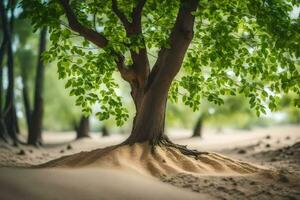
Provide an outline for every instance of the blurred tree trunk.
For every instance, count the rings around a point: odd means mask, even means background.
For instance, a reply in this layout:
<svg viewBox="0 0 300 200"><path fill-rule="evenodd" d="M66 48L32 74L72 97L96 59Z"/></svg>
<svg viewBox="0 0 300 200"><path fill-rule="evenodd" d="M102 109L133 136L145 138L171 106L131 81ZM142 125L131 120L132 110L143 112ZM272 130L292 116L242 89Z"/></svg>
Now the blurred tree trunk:
<svg viewBox="0 0 300 200"><path fill-rule="evenodd" d="M37 68L35 81L35 85L34 104L29 127L28 144L33 145L41 145L42 143L42 137L43 115L43 92L44 74L45 68L44 64L42 60L42 55L46 48L47 30L46 28L43 28L40 33L39 51L38 58Z"/></svg>
<svg viewBox="0 0 300 200"><path fill-rule="evenodd" d="M104 124L102 127L102 136L105 137L109 136L110 134L106 126Z"/></svg>
<svg viewBox="0 0 300 200"><path fill-rule="evenodd" d="M28 90L26 82L27 78L23 69L22 67L23 72L22 73L22 82L23 86L22 90L24 106L26 119L28 133L30 132L31 116L31 110L29 97Z"/></svg>
<svg viewBox="0 0 300 200"><path fill-rule="evenodd" d="M4 1L0 1L0 9L2 24L3 33L4 37L6 40L7 60L8 74L8 87L6 93L6 99L4 109L4 119L8 133L8 135L12 138L14 145L18 145L17 134L16 136L17 130L17 125L14 95L14 65L13 54L12 45L11 30L13 22L14 17L13 12L14 9L13 2L9 2L9 8L11 8L11 18L9 22L7 15L7 10L4 5Z"/></svg>
<svg viewBox="0 0 300 200"><path fill-rule="evenodd" d="M16 121L15 126L16 124L16 134L20 134L20 131L19 120L17 116L17 110L15 107L14 112Z"/></svg>
<svg viewBox="0 0 300 200"><path fill-rule="evenodd" d="M17 3L17 1L12 0L8 2L10 3L8 4L11 11L11 14L9 22L10 32L11 38L10 36L11 40L11 45L13 45L13 41L12 36L13 36L14 20L15 20L14 11L16 7ZM16 134L19 134L20 132L19 121L18 121L16 105L14 105L14 112L15 124ZM12 50L12 58L14 61L14 55Z"/></svg>
<svg viewBox="0 0 300 200"><path fill-rule="evenodd" d="M202 137L202 131L203 125L204 115L201 114L197 120L197 121L194 128L192 137Z"/></svg>
<svg viewBox="0 0 300 200"><path fill-rule="evenodd" d="M6 143L9 140L7 131L6 126L4 119L3 101L3 58L4 60L6 46L7 40L4 34L1 44L0 51L0 139L4 140Z"/></svg>
<svg viewBox="0 0 300 200"><path fill-rule="evenodd" d="M90 137L89 131L90 131L89 117L81 116L81 118L79 124L80 125L75 125L76 135L77 133L77 139L86 137Z"/></svg>

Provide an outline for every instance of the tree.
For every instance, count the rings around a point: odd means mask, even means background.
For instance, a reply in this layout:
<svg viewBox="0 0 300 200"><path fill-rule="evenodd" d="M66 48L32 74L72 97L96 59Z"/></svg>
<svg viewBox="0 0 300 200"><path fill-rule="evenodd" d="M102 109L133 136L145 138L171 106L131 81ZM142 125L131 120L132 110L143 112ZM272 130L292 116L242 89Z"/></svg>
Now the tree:
<svg viewBox="0 0 300 200"><path fill-rule="evenodd" d="M104 124L102 127L102 136L105 137L109 136L110 134L106 126Z"/></svg>
<svg viewBox="0 0 300 200"><path fill-rule="evenodd" d="M286 116L284 120L285 123L300 124L300 110L294 107L293 104L293 98L295 98L295 95L288 94L284 96L283 96L280 102L280 107L279 112L281 112L285 113Z"/></svg>
<svg viewBox="0 0 300 200"><path fill-rule="evenodd" d="M194 128L192 137L202 137L203 122L205 119L206 116L203 112L198 118Z"/></svg>
<svg viewBox="0 0 300 200"><path fill-rule="evenodd" d="M214 124L218 124L219 128L225 123L229 126L229 124L234 125L235 128L249 128L249 126L254 125L255 119L257 119L254 112L250 109L248 104L245 98L239 94L235 96L231 96L224 98L224 104L220 105L216 105L210 102L205 101L201 102L202 107L197 120L195 124L192 137L202 137L203 135L202 130L203 124L210 120L214 120ZM238 118L238 123L236 122Z"/></svg>
<svg viewBox="0 0 300 200"><path fill-rule="evenodd" d="M35 88L33 110L27 111L27 116L30 120L26 119L29 123L28 125L29 129L28 138L28 144L34 145L38 145L42 144L42 137L43 115L43 108L44 110L43 95L44 75L45 67L42 59L42 55L46 48L47 30L45 27L41 30L40 35L39 49L38 58L35 80ZM23 102L26 104L26 101Z"/></svg>
<svg viewBox="0 0 300 200"><path fill-rule="evenodd" d="M251 107L256 110L257 114L265 113L265 102L272 111L276 109L278 97L281 92L293 91L300 96L299 75L298 66L300 54L299 44L300 38L299 17L290 16L290 12L299 5L299 1L292 1L270 0L266 1L254 0L247 1L233 0L217 1L201 0L168 0L156 1L152 0L108 1L52 0L47 1L31 0L24 0L21 4L29 10L28 15L36 27L49 26L50 30L52 45L45 57L46 60L58 60L58 71L60 78L67 78L66 87L71 87L71 95L77 96L77 103L83 107L83 111L87 114L91 113L91 106L101 101L101 110L97 115L101 121L113 116L116 120L117 125L121 125L128 117L126 109L122 107L122 99L117 94L116 89L118 85L114 82L113 73L116 69L123 79L129 84L136 111L130 136L123 144L131 144L139 142L149 142L150 146L161 145L166 145L178 148L185 154L193 154L198 152L188 150L182 146L173 144L164 133L165 115L168 93L171 100L177 101L178 94L182 94L182 101L195 110L199 109L200 99L205 98L217 104L222 104L224 96L240 93L248 97ZM156 62L151 67L148 57L149 49L158 50ZM182 67L185 73L178 81L175 77ZM300 106L299 98L295 103Z"/></svg>
<svg viewBox="0 0 300 200"><path fill-rule="evenodd" d="M90 137L89 132L90 130L89 117L81 116L79 123L79 125L76 124L75 127L76 133L76 137L77 139L86 137Z"/></svg>
<svg viewBox="0 0 300 200"><path fill-rule="evenodd" d="M2 42L1 40L0 57L0 98L0 133L1 139L7 142L8 138L8 134L4 118L5 113L2 108L3 104L3 66L2 66L5 55L7 42L8 41L6 37L7 37L6 31L5 33L3 30ZM2 28L7 22L7 18L3 11L4 11L4 3L2 2L0 3L1 15L1 22Z"/></svg>
<svg viewBox="0 0 300 200"><path fill-rule="evenodd" d="M2 74L2 62L6 47L7 62L8 74L8 84L6 92L5 102L4 109L1 108L1 132L2 138L5 138L8 134L13 141L14 145L17 145L18 141L17 136L18 127L17 123L14 92L14 64L12 44L12 27L14 19L14 14L15 4L12 0L8 2L7 7L4 5L4 1L1 1L0 6L1 20L3 32L3 41L1 47L1 76ZM8 11L10 11L10 18L8 18ZM2 80L1 82L1 93L2 91Z"/></svg>

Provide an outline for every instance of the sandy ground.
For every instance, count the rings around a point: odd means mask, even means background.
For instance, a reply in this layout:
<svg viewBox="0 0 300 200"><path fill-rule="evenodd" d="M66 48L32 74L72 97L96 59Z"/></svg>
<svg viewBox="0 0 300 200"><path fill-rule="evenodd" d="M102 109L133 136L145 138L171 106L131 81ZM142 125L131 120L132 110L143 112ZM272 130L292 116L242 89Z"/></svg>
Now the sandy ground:
<svg viewBox="0 0 300 200"><path fill-rule="evenodd" d="M84 139L76 141L72 141L73 134L46 133L44 138L47 143L45 147L37 149L31 147L23 146L16 148L0 143L0 183L0 199L141 199L300 199L300 126L285 126L263 129L263 128L246 131L225 129L222 133L217 133L213 130L206 130L203 138L189 138L189 132L185 130L169 130L170 136L176 143L185 144L192 148L204 151L216 152L231 158L244 161L265 168L272 169L272 173L267 173L263 171L253 174L234 173L229 170L231 161L226 165L220 158L216 158L223 168L216 170L210 161L205 163L200 168L191 168L191 166L200 166L193 160L177 161L167 158L178 154L168 155L158 153L160 159L165 160L167 166L160 164L153 169L153 163L158 163L158 158L147 157L151 162L140 162L137 150L143 152L143 147L136 147L136 151L120 150L108 156L105 161L114 165L100 163L104 161L100 157L97 165L91 165L87 168L65 169L23 169L34 165L41 164L60 157L84 151L89 151L115 144L123 140L124 136L115 136L100 138L96 135L91 139ZM148 171L163 172L152 174ZM201 164L208 159L200 159ZM192 169L195 173L186 173ZM211 162L216 163L216 159Z"/></svg>
<svg viewBox="0 0 300 200"><path fill-rule="evenodd" d="M79 169L75 170L63 169L43 169L38 170L14 169L2 169L0 176L0 189L1 187L0 199L7 200L14 200L18 199L27 200L52 200L56 199L71 200L77 199L88 200L105 200L118 199L129 200L134 199L138 200L142 199L149 200L154 199L195 200L199 198L210 198L207 196L194 194L188 191L179 190L169 185L161 183L157 180L148 179L129 173L123 173L118 171L100 169Z"/></svg>

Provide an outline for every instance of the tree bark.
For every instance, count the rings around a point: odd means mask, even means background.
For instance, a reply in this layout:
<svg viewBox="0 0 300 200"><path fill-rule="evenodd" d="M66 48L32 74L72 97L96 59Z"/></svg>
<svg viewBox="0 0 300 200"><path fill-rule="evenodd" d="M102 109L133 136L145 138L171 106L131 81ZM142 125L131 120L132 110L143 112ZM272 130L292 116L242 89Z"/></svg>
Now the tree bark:
<svg viewBox="0 0 300 200"><path fill-rule="evenodd" d="M44 64L42 60L42 53L45 51L46 47L46 42L47 30L48 29L44 28L41 31L40 36L39 51L38 58L37 71L35 81L35 89L34 104L31 118L31 122L29 134L28 139L28 144L35 145L41 145L42 143L42 137L43 115L43 92L44 74L45 68Z"/></svg>
<svg viewBox="0 0 300 200"><path fill-rule="evenodd" d="M196 124L194 128L192 137L202 137L202 133L203 121L204 120L203 117L204 119L203 115L200 115L198 119L197 120Z"/></svg>
<svg viewBox="0 0 300 200"><path fill-rule="evenodd" d="M89 130L90 132L89 117L82 116L79 123L79 126L75 126L76 133L77 135L77 139L86 137L90 137Z"/></svg>

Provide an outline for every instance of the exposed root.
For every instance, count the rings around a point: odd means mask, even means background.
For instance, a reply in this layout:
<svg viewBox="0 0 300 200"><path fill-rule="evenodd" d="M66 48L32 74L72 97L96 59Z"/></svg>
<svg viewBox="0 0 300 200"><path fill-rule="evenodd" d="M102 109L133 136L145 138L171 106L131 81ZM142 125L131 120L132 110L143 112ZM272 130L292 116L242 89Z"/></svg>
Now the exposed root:
<svg viewBox="0 0 300 200"><path fill-rule="evenodd" d="M207 152L201 152L197 150L193 149L189 149L188 150L187 145L182 145L176 144L172 142L166 137L167 138L162 139L158 145L160 146L163 145L177 149L184 155L190 156L194 156L196 160L198 156L202 154L207 154Z"/></svg>

